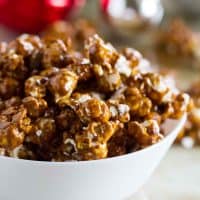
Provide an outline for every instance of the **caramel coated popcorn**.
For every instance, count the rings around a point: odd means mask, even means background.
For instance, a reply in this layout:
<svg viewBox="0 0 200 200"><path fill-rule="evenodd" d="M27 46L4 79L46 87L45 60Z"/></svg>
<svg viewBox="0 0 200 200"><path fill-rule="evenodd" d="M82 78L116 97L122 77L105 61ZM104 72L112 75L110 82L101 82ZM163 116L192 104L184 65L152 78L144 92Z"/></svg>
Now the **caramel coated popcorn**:
<svg viewBox="0 0 200 200"><path fill-rule="evenodd" d="M144 71L144 66L151 66L135 49L127 48L119 52L109 43L104 42L97 34L92 35L93 31L85 21L79 21L74 27L69 24L61 22L50 27L41 37L33 35L22 35L9 43L1 43L0 48L0 133L0 155L26 159L49 161L88 160L100 159L130 153L156 143L163 139L164 135L160 128L167 118L178 119L188 110L189 96L179 92L175 92L169 88L163 77L156 73ZM84 31L80 26L87 27ZM78 46L76 41L80 41Z"/></svg>
<svg viewBox="0 0 200 200"><path fill-rule="evenodd" d="M157 47L161 50L170 55L179 56L182 58L182 56L189 58L196 59L199 61L200 55L199 44L200 46L200 34L197 32L192 31L182 20L178 19L171 21L165 29L161 30L158 36L157 43Z"/></svg>
<svg viewBox="0 0 200 200"><path fill-rule="evenodd" d="M193 101L191 105L191 110L188 114L188 118L184 128L180 133L176 141L181 144L186 148L191 148L195 145L199 145L200 143L200 86L200 82L198 81L196 82L194 82L190 87L187 92L189 93L192 98Z"/></svg>

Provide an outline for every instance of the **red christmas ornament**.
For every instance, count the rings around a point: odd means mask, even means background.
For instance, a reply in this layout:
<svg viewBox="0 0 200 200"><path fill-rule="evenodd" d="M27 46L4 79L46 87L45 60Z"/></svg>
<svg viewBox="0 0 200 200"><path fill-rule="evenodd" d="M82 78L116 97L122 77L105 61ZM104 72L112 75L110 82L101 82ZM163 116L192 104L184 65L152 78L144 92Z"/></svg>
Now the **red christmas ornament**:
<svg viewBox="0 0 200 200"><path fill-rule="evenodd" d="M77 7L83 5L85 1L83 0L0 0L0 24L2 24L12 29L14 29L20 32L36 32L41 31L44 27L53 22L57 20L63 19L67 16L69 16L69 13Z"/></svg>
<svg viewBox="0 0 200 200"><path fill-rule="evenodd" d="M102 11L107 13L108 5L109 7L110 0L101 0L100 2Z"/></svg>

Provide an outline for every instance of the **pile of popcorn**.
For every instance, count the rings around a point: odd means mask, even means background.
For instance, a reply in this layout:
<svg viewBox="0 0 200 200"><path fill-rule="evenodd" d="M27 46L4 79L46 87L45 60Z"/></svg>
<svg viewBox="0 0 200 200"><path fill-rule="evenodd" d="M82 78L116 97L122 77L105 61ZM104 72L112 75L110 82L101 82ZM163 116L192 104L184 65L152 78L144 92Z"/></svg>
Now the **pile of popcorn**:
<svg viewBox="0 0 200 200"><path fill-rule="evenodd" d="M199 145L200 143L200 86L200 81L195 81L190 87L187 91L190 95L193 101L193 105L191 110L188 114L188 119L183 130L182 130L177 139L177 142L183 145L183 147L187 148L191 148L196 145Z"/></svg>
<svg viewBox="0 0 200 200"><path fill-rule="evenodd" d="M81 22L85 25L75 27L63 22L59 22L46 30L42 36L24 34L9 43L1 42L0 47L0 151L1 155L25 159L48 161L89 160L99 159L121 155L145 148L162 140L165 135L160 128L166 119L180 119L187 111L191 100L187 94L172 90L168 85L164 77L154 72L147 71L152 65L137 51L131 48L126 48L119 52L109 43L103 41L88 24Z"/></svg>

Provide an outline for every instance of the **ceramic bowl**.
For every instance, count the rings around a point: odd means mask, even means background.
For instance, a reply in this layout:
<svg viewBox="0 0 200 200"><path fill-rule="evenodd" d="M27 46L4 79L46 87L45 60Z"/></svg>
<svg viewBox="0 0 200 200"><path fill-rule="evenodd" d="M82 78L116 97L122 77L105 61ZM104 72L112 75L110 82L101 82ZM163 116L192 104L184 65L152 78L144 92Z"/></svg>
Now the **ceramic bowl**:
<svg viewBox="0 0 200 200"><path fill-rule="evenodd" d="M165 130L168 134L163 140L156 144L139 151L118 157L103 159L102 160L73 162L53 162L31 161L5 157L1 156L0 159L0 199L3 200L123 200L128 198L134 193L148 180L175 139L178 133L183 126L186 119L186 115L179 120L168 120L165 125Z"/></svg>

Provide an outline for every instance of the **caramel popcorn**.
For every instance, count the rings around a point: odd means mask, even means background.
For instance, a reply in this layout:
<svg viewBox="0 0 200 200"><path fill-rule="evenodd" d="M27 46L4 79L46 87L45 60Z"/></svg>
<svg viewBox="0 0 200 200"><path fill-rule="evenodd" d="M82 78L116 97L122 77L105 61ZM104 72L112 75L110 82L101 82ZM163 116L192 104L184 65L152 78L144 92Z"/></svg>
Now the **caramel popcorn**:
<svg viewBox="0 0 200 200"><path fill-rule="evenodd" d="M105 122L109 120L110 116L110 112L108 107L106 103L104 103L104 101L93 98L92 98L90 99L89 99L80 103L76 111L77 114L81 120L81 121L85 122L96 121L100 121Z"/></svg>
<svg viewBox="0 0 200 200"><path fill-rule="evenodd" d="M138 144L142 147L148 146L156 143L163 138L163 136L160 132L160 129L158 124L157 121L153 120L147 120L141 123L140 123L136 121L132 121L128 123L128 134L135 139Z"/></svg>
<svg viewBox="0 0 200 200"><path fill-rule="evenodd" d="M18 95L21 92L19 91L20 87L19 89L20 85L19 82L15 79L7 77L3 78L0 78L0 95L1 97L6 99L11 97L14 96Z"/></svg>
<svg viewBox="0 0 200 200"><path fill-rule="evenodd" d="M108 103L109 109L111 116L112 120L118 120L123 123L125 123L129 121L130 119L130 107L126 104L119 103L118 101L114 100L109 100Z"/></svg>
<svg viewBox="0 0 200 200"><path fill-rule="evenodd" d="M29 97L25 97L22 101L24 105L27 109L27 112L30 117L38 117L42 115L43 115L43 114L48 106L46 101L43 99L42 98L38 99L34 97L30 96Z"/></svg>
<svg viewBox="0 0 200 200"><path fill-rule="evenodd" d="M1 76L5 76L8 78L13 78L19 80L24 80L27 76L28 70L25 66L24 60L22 55L17 54L15 49L9 49L5 52L1 53L0 58L1 56L1 62L0 60L1 66Z"/></svg>
<svg viewBox="0 0 200 200"><path fill-rule="evenodd" d="M37 98L43 98L46 94L46 85L48 78L46 77L41 76L37 75L33 76L32 76L25 81L25 93L27 96L31 96Z"/></svg>
<svg viewBox="0 0 200 200"><path fill-rule="evenodd" d="M33 122L31 131L30 132L27 136L26 140L28 141L26 142L30 142L34 144L38 144L40 145L44 144L48 142L52 139L54 134L55 134L56 129L55 124L55 120L52 118L43 117L39 118L36 118L38 119L34 122Z"/></svg>
<svg viewBox="0 0 200 200"><path fill-rule="evenodd" d="M179 19L174 20L168 24L167 28L161 30L159 34L158 33L157 46L159 50L161 50L170 55L180 56L182 58L183 56L189 58L199 59L200 53L199 49L200 41L200 34L197 32L193 32L183 21Z"/></svg>
<svg viewBox="0 0 200 200"><path fill-rule="evenodd" d="M21 145L12 150L7 151L5 154L6 155L10 157L18 158L22 159L31 160L36 160L36 158L37 158L35 154L28 146L24 145Z"/></svg>
<svg viewBox="0 0 200 200"><path fill-rule="evenodd" d="M128 106L129 104L130 111L132 115L137 115L139 117L148 116L146 115L150 114L152 106L152 103L150 99L142 95L139 89L138 88L130 87L126 89L124 93L124 97L125 97L124 101Z"/></svg>
<svg viewBox="0 0 200 200"><path fill-rule="evenodd" d="M7 108L2 111L0 117L0 146L5 148L7 149L11 149L11 150L22 144L24 140L24 134L28 132L30 127L29 128L30 122L30 118L27 117L27 113L26 109L22 106L13 106L8 108Z"/></svg>
<svg viewBox="0 0 200 200"><path fill-rule="evenodd" d="M200 143L200 92L199 88L200 82L198 81L193 83L192 83L190 87L187 91L191 96L193 101L191 102L190 103L191 106L190 111L188 114L188 118L184 128L180 133L177 138L176 142L179 143L180 143L186 148L191 148L195 145L199 145ZM176 98L180 99L176 103L179 107L181 110L181 106L184 104L185 100L184 97L181 96Z"/></svg>
<svg viewBox="0 0 200 200"><path fill-rule="evenodd" d="M54 97L56 103L61 102L70 97L74 89L76 88L78 77L76 74L66 69L61 69L60 71L50 78L49 83L49 89Z"/></svg>
<svg viewBox="0 0 200 200"><path fill-rule="evenodd" d="M108 141L112 136L116 130L117 126L117 122L91 122L83 131L81 134L76 134L75 139L77 146L78 151L80 155L81 160L88 160L99 159L107 157L108 150L107 147L107 143Z"/></svg>
<svg viewBox="0 0 200 200"><path fill-rule="evenodd" d="M167 84L164 77L148 69L151 65L136 49L127 48L119 52L109 43L105 43L85 21L80 21L75 24L59 22L46 30L41 37L33 35L24 34L9 43L0 43L0 115L0 155L26 159L48 161L89 160L99 159L126 154L141 149L158 142L163 139L164 135L160 128L167 118L180 119L189 107L189 96L178 91L174 92Z"/></svg>
<svg viewBox="0 0 200 200"><path fill-rule="evenodd" d="M67 55L67 47L63 41L59 39L56 40L51 42L47 44L44 48L45 48L43 58L43 64L44 68L55 67L64 67L66 65Z"/></svg>
<svg viewBox="0 0 200 200"><path fill-rule="evenodd" d="M125 131L127 130L122 129L118 129L108 142L108 157L118 156L126 154L126 153L134 151L134 150L129 148L129 138L127 133ZM130 145L130 146L135 148L135 145L133 139L132 142Z"/></svg>

